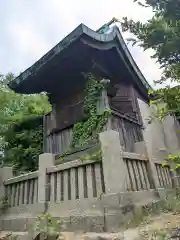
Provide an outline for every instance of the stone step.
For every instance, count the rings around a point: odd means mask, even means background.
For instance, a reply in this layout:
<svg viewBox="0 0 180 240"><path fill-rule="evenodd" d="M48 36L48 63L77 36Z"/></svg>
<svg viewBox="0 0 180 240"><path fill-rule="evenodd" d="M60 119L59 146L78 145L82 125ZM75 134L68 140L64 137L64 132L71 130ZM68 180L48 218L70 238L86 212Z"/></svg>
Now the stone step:
<svg viewBox="0 0 180 240"><path fill-rule="evenodd" d="M87 233L85 234L81 235L83 236L75 236L77 237L73 239L76 240L124 240L124 234L120 233Z"/></svg>
<svg viewBox="0 0 180 240"><path fill-rule="evenodd" d="M94 232L81 234L79 233L78 235L76 232L76 234L72 232L64 232L60 235L62 235L62 239L65 240L125 240L124 238L124 234L122 233L107 233L109 232L103 233L92 233ZM128 238L127 240L129 240Z"/></svg>
<svg viewBox="0 0 180 240"><path fill-rule="evenodd" d="M107 233L109 232L103 233L92 233L94 232L88 233L75 234L74 232L64 232L60 235L59 239L66 240L130 240L137 239L135 235L136 235L134 231L135 230L128 230L123 233L124 232L114 233ZM3 231L1 232L0 233L0 240L31 240L34 238L27 232L8 232ZM54 238L49 238L49 240L54 240Z"/></svg>
<svg viewBox="0 0 180 240"><path fill-rule="evenodd" d="M28 238L28 232L12 232L8 231L10 232L5 231L1 231L0 234L0 240L27 240Z"/></svg>
<svg viewBox="0 0 180 240"><path fill-rule="evenodd" d="M62 234L63 237L65 237L61 239L66 240L135 240L139 239L139 233L136 228L134 229L129 229L121 232L115 233L110 233L106 232L102 233L93 233L93 232L81 234L76 234L72 232L67 232Z"/></svg>

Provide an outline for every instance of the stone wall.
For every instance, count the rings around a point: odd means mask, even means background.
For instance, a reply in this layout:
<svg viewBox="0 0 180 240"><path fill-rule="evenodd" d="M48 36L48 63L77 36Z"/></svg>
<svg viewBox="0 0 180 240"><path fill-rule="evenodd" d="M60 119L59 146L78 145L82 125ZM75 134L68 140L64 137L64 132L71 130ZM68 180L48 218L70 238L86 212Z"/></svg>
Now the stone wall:
<svg viewBox="0 0 180 240"><path fill-rule="evenodd" d="M179 142L180 138L179 134L180 128L179 122L172 116L167 116L162 122L157 119L155 115L155 110L146 103L139 99L138 100L139 106L141 114L143 125L143 130L144 140L148 152L148 156L151 156L152 158L161 159L166 156L170 153L177 153L179 150L180 144Z"/></svg>
<svg viewBox="0 0 180 240"><path fill-rule="evenodd" d="M102 156L102 159L96 160L81 160L77 159L73 161L64 163L57 165L54 154L46 153L39 156L39 171L16 177L12 177L12 168L1 168L1 196L6 196L9 207L5 209L1 209L0 224L0 228L4 230L19 231L30 229L35 221L36 216L43 212L49 212L55 219L60 218L64 220L69 231L79 230L90 231L114 231L127 221L132 215L136 204L143 205L158 199L158 195L159 189L172 188L173 184L172 176L169 167L162 168L162 159L151 154L148 143L144 144L147 150L141 154L135 153L124 152L121 146L118 132L112 130L100 133L99 137ZM144 138L146 141L150 133L149 129L144 129ZM153 146L153 137L150 138L152 142L151 147Z"/></svg>

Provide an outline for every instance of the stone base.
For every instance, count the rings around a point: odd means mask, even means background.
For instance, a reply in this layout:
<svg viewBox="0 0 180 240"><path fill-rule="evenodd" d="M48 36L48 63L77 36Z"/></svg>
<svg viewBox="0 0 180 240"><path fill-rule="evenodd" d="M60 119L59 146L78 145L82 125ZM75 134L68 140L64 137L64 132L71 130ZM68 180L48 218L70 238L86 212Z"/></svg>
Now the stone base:
<svg viewBox="0 0 180 240"><path fill-rule="evenodd" d="M34 225L34 223L36 219L36 217L44 211L44 204L38 203L34 203L36 204L22 205L17 207L13 207L6 210L0 217L0 231L4 231L21 232L26 232L29 228L29 226Z"/></svg>
<svg viewBox="0 0 180 240"><path fill-rule="evenodd" d="M158 188L157 191L158 194L160 199L162 200L166 198L168 195L169 194L173 193L175 191L172 189L167 189L169 188L166 189L162 188Z"/></svg>
<svg viewBox="0 0 180 240"><path fill-rule="evenodd" d="M103 195L101 198L86 199L74 201L69 201L57 203L48 203L48 212L54 219L59 220L63 220L65 227L64 231L73 232L79 231L84 232L116 232L135 216L137 213L136 208L138 208L149 204L156 200L157 200L157 193L153 189L148 191L134 192L128 192L116 194ZM34 225L36 221L36 216L44 211L44 204L37 204L33 205L28 205L14 208L10 208L5 214L0 217L0 229L6 231L33 231Z"/></svg>

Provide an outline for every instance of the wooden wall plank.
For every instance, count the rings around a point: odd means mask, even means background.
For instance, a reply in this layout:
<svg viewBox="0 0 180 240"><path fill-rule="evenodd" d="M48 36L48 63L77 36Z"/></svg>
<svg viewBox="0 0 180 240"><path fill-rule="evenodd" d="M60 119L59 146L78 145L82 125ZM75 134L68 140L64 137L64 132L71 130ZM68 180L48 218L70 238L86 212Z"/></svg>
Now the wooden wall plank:
<svg viewBox="0 0 180 240"><path fill-rule="evenodd" d="M119 116L116 116L114 113L111 118L112 122L112 129L116 131L118 131L120 139L121 144L124 150L125 151L130 152L134 152L134 143L140 141L144 140L143 139L141 127L137 122L137 124L131 121Z"/></svg>

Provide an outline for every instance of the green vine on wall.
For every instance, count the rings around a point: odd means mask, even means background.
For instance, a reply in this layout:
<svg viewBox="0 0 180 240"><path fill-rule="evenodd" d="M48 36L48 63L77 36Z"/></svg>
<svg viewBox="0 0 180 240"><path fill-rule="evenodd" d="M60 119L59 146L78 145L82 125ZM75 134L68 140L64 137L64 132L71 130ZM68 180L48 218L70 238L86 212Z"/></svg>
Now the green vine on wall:
<svg viewBox="0 0 180 240"><path fill-rule="evenodd" d="M80 157L80 160L83 161L93 160L97 161L101 161L102 159L102 151L100 150L97 151L93 153L83 155L85 156Z"/></svg>
<svg viewBox="0 0 180 240"><path fill-rule="evenodd" d="M8 198L6 195L0 198L0 209L3 213L6 209L7 210L8 207L10 207L8 202Z"/></svg>
<svg viewBox="0 0 180 240"><path fill-rule="evenodd" d="M101 132L105 124L106 124L111 113L111 110L106 108L103 112L99 113L98 114L97 107L97 102L102 93L103 89L105 88L105 84L104 84L96 79L91 73L85 75L87 82L85 91L84 110L85 117L84 120L79 122L75 124L73 130L72 147L81 146L87 143L91 140L97 138L99 132Z"/></svg>

